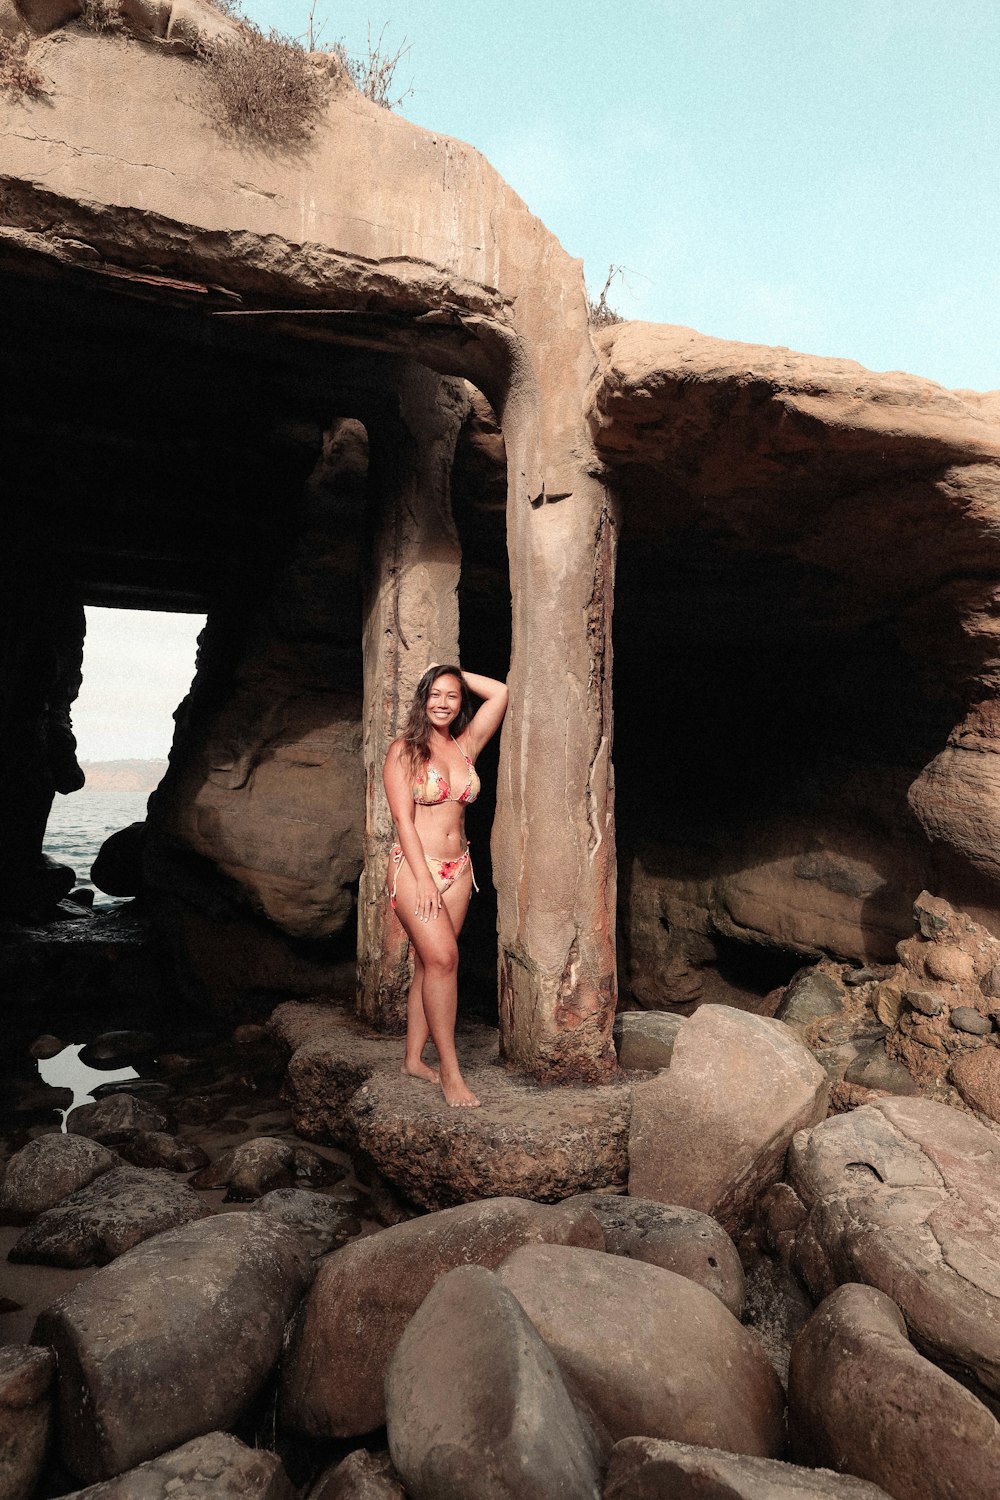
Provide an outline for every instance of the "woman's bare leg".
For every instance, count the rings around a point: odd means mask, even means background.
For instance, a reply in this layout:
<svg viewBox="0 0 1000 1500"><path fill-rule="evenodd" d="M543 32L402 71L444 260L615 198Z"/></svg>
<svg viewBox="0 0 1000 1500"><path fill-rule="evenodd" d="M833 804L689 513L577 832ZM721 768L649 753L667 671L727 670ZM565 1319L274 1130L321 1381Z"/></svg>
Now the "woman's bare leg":
<svg viewBox="0 0 1000 1500"><path fill-rule="evenodd" d="M430 1037L430 1032L423 1006L422 989L424 970L419 954L414 946L414 974L407 1000L407 1026L405 1055L401 1070L405 1074L437 1084L440 1080L438 1071L423 1060L423 1051Z"/></svg>
<svg viewBox="0 0 1000 1500"><path fill-rule="evenodd" d="M458 1062L454 1038L457 1009L457 934L463 924L471 889L471 872L466 872L444 896L440 915L424 923L416 919L412 911L415 883L409 871L401 868L397 885L397 914L412 944L423 969L420 994L424 1020L437 1049L440 1066L440 1083L447 1102L454 1107L476 1107L480 1102L464 1082ZM416 1037L421 1033L418 1017L414 1023Z"/></svg>

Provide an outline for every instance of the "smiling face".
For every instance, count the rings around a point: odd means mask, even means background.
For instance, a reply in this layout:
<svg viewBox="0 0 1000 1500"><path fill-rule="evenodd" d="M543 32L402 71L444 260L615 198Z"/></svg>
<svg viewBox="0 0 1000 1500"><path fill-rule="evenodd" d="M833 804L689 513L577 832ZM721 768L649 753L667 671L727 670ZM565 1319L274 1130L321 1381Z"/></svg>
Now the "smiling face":
<svg viewBox="0 0 1000 1500"><path fill-rule="evenodd" d="M432 682L426 699L426 715L433 727L445 732L458 716L462 706L462 695L461 684L453 674L443 674Z"/></svg>

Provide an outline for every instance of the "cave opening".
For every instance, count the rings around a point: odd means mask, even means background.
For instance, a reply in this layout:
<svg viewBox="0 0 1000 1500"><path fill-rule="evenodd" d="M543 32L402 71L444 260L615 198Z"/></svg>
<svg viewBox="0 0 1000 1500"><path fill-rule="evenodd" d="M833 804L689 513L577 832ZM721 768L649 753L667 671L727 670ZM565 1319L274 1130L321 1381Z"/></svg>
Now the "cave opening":
<svg viewBox="0 0 1000 1500"><path fill-rule="evenodd" d="M929 848L906 801L909 785L946 740L957 702L922 671L888 601L847 576L799 556L788 539L694 515L644 474L642 486L625 483L626 508L617 577L615 625L615 744L624 994L644 1005L690 1009L706 1000L766 1009L766 992L786 983L797 967L826 955L862 961L892 961L895 942L910 932L912 900L928 880Z"/></svg>
<svg viewBox="0 0 1000 1500"><path fill-rule="evenodd" d="M206 617L179 612L123 609L86 605L85 610L86 633L83 643L80 692L71 706L77 758L86 780L80 789L55 796L46 827L43 853L71 867L76 875L75 896L94 902L91 867L106 838L146 819L146 804L166 769L177 709L188 693L196 663L197 639ZM95 905L105 904L98 888Z"/></svg>
<svg viewBox="0 0 1000 1500"><path fill-rule="evenodd" d="M150 808L142 871L162 926L173 930L173 960L185 991L211 994L226 1010L260 1009L284 996L334 992L346 998L353 959L365 798L362 753L366 666L365 634L379 507L399 478L408 444L405 371L422 369L411 356L394 353L377 327L343 341L283 314L239 317L211 289L74 274L45 281L26 277L3 309L12 399L5 415L14 486L33 502L17 509L9 563L21 586L8 594L3 629L15 645L36 630L30 665L50 651L49 623L63 612L71 654L79 651L83 610L204 619L196 681L179 706L169 768ZM506 536L506 456L496 415L475 385L425 370L430 385L445 379L464 411L443 484L459 557L453 592L461 660L475 670L505 678L510 660L511 615ZM462 947L466 987L481 1014L496 1018L496 900L489 863L499 746L495 741L483 755L484 793L469 819L481 896L473 905ZM36 859L45 815L25 835L21 863ZM94 752L83 737L78 752L83 760L133 758ZM342 848L332 881L325 851L332 839ZM247 805L257 809L245 837L237 829ZM327 814L309 812L321 783ZM424 560L432 574L438 565L436 538ZM56 801L78 809L86 791Z"/></svg>

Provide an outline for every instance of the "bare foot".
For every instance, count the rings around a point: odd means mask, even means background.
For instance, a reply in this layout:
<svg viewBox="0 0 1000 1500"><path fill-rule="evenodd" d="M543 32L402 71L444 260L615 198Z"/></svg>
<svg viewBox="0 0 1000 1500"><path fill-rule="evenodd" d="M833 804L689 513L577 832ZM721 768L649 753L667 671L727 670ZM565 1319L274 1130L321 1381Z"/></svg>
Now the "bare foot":
<svg viewBox="0 0 1000 1500"><path fill-rule="evenodd" d="M441 1085L447 1104L451 1107L461 1108L466 1107L481 1107L481 1102L471 1091L460 1076L457 1080L447 1083L442 1078Z"/></svg>
<svg viewBox="0 0 1000 1500"><path fill-rule="evenodd" d="M401 1074L421 1079L437 1085L440 1081L438 1071L421 1061L411 1064L405 1060L400 1069Z"/></svg>

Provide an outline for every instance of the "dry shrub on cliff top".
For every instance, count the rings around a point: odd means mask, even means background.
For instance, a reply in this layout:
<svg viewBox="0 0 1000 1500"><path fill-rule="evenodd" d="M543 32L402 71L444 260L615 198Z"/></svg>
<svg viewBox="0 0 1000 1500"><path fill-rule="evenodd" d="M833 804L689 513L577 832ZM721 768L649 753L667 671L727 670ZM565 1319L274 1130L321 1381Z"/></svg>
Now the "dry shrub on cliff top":
<svg viewBox="0 0 1000 1500"><path fill-rule="evenodd" d="M43 79L27 60L28 47L26 42L10 38L0 33L0 88L18 94L34 97L40 96L44 91Z"/></svg>
<svg viewBox="0 0 1000 1500"><path fill-rule="evenodd" d="M270 145L295 145L306 139L325 98L325 82L302 46L272 30L267 36L249 22L243 22L238 35L204 45L201 55L208 68L220 121L240 134Z"/></svg>
<svg viewBox="0 0 1000 1500"><path fill-rule="evenodd" d="M595 299L588 296L589 320L592 327L599 329L623 322L623 317L608 303L608 293L615 279L623 275L623 267L611 264L608 275L599 297Z"/></svg>
<svg viewBox="0 0 1000 1500"><path fill-rule="evenodd" d="M412 84L396 95L394 89L394 75L399 64L412 48L405 38L393 53L389 51L384 42L386 26L382 28L374 42L369 24L367 43L367 54L355 58L348 54L342 43L337 43L330 49L342 64L359 92L374 103L389 110L397 109L413 92Z"/></svg>

